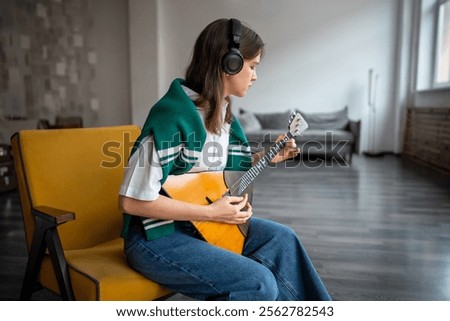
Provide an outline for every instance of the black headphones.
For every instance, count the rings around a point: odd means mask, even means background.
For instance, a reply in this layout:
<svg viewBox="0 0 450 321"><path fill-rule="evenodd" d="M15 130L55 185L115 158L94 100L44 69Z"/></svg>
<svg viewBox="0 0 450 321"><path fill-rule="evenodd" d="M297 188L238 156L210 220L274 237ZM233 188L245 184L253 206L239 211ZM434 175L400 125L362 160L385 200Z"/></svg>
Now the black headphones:
<svg viewBox="0 0 450 321"><path fill-rule="evenodd" d="M222 60L222 67L225 73L232 75L236 74L240 72L242 68L244 63L244 59L239 50L241 33L241 22L236 19L230 19L230 30L231 42L229 51L223 55Z"/></svg>

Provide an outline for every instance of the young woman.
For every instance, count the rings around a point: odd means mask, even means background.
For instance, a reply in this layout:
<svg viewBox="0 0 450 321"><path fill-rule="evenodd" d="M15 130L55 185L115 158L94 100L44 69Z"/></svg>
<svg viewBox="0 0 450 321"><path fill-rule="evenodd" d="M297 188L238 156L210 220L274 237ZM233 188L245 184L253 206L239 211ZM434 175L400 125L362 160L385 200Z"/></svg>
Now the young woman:
<svg viewBox="0 0 450 321"><path fill-rule="evenodd" d="M124 250L129 264L145 276L176 292L201 300L325 300L331 299L295 232L289 228L275 222L252 217L252 208L247 196L225 196L208 205L197 205L170 198L161 193L161 188L168 176L192 172L232 170L246 170L263 155L251 154L246 138L238 122L231 114L230 96L244 96L257 78L256 69L263 53L264 43L256 33L235 19L220 19L211 23L201 32L195 44L192 58L184 79L177 79L173 81L167 93L152 107L131 155L120 190L120 207L124 214L123 236L125 240ZM245 241L242 256L205 242L190 221L209 221L233 224L249 223L248 233ZM297 155L299 151L292 140L272 161L280 162Z"/></svg>

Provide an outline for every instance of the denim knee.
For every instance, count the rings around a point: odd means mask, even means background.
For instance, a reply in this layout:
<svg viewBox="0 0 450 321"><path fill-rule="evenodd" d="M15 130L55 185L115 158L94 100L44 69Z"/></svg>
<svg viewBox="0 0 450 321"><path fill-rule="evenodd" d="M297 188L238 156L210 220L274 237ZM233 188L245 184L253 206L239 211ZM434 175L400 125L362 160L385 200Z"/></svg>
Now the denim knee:
<svg viewBox="0 0 450 321"><path fill-rule="evenodd" d="M265 273L263 277L259 279L259 289L257 292L257 296L254 300L263 301L273 301L277 300L279 293L278 286L275 278L273 274L271 272L269 273Z"/></svg>
<svg viewBox="0 0 450 321"><path fill-rule="evenodd" d="M279 294L278 286L275 278L271 271L266 268L262 266L257 270L249 271L250 276L246 277L246 280L244 281L243 298L236 298L234 299L243 300L266 301L276 301Z"/></svg>

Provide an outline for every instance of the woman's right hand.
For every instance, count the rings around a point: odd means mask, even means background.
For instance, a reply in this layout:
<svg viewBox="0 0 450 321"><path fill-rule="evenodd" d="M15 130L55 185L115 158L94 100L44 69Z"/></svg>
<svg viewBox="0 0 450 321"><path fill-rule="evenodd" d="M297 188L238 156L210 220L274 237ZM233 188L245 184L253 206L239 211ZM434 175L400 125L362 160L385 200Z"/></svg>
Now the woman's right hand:
<svg viewBox="0 0 450 321"><path fill-rule="evenodd" d="M219 199L208 206L208 219L212 221L230 224L243 224L251 217L252 213L252 207L248 200L248 193L244 197L238 196L225 196Z"/></svg>

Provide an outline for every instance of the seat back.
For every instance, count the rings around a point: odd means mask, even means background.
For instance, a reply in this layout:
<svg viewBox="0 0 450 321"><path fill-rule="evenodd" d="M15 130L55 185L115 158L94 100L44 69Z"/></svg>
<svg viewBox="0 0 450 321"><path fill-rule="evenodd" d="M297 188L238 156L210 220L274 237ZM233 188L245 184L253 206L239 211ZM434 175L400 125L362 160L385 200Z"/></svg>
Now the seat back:
<svg viewBox="0 0 450 321"><path fill-rule="evenodd" d="M58 230L64 250L85 248L111 240L119 236L122 223L122 215L118 207L118 192L124 169L132 146L140 131L137 125L92 128L39 130L24 130L14 136L12 141L14 160L16 168L24 222L28 246L30 248L34 227L34 220L30 208L43 205L74 212L76 219L68 224L61 225Z"/></svg>

